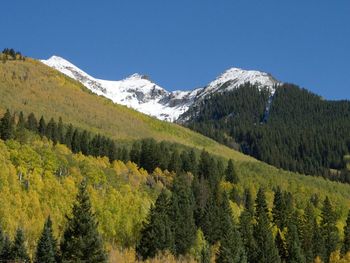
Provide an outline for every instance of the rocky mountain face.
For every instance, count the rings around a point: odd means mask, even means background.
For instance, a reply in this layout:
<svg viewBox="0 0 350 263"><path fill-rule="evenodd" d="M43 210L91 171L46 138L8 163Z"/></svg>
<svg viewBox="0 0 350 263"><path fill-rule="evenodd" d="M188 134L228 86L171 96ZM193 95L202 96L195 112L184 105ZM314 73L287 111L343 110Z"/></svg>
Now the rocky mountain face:
<svg viewBox="0 0 350 263"><path fill-rule="evenodd" d="M136 73L122 80L115 81L98 79L88 74L63 58L57 56L53 56L46 60L40 60L45 64L80 82L86 87L96 94L104 96L116 103L124 105L146 114L153 116L159 119L174 122L181 119L181 115L187 112L189 108L199 102L207 96L219 92L228 91L238 87L243 84L248 82L263 87L267 87L273 96L275 86L281 83L269 74L263 72L236 68L230 68L204 87L188 91L168 91L162 87L153 82L145 76Z"/></svg>

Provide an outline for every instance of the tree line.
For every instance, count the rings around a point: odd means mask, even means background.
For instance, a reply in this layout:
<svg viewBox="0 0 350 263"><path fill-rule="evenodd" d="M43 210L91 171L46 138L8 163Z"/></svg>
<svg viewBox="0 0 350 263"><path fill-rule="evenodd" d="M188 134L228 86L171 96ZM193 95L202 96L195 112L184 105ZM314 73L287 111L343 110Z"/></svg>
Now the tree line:
<svg viewBox="0 0 350 263"><path fill-rule="evenodd" d="M3 63L6 63L7 60L25 60L25 57L20 53L22 52L16 51L12 48L6 48L1 52L0 56Z"/></svg>
<svg viewBox="0 0 350 263"><path fill-rule="evenodd" d="M77 196L76 201L72 209L72 214L67 216L67 221L60 243L53 234L52 226L52 222L49 216L45 222L41 235L37 243L36 251L32 260L27 250L25 243L25 235L22 229L18 228L13 242L0 228L0 262L25 262L46 263L69 262L107 262L107 256L103 246L103 242L97 230L98 223L92 210L89 196L87 192L86 183L82 181Z"/></svg>

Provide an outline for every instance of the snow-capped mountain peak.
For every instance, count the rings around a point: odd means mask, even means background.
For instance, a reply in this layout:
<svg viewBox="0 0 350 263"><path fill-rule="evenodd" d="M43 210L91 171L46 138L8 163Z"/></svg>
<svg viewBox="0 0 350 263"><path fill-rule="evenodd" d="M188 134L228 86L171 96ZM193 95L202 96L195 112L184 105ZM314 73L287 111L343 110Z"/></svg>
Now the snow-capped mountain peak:
<svg viewBox="0 0 350 263"><path fill-rule="evenodd" d="M206 95L235 88L247 82L270 88L272 94L274 85L280 83L270 75L264 72L235 68L231 68L227 70L203 88L199 88L191 91L176 91L170 92L153 82L145 75L135 73L129 76L124 79L115 81L98 79L88 74L67 60L58 56L53 56L46 60L40 60L45 64L80 82L94 93L104 96L119 104L125 105L134 109L162 120L175 121L194 104L203 99Z"/></svg>

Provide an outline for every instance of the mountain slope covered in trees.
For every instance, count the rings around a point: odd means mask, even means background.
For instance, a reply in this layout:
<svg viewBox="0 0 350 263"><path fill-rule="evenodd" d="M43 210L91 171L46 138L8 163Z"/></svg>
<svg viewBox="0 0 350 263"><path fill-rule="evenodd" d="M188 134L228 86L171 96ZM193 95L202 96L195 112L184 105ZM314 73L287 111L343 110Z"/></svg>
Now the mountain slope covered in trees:
<svg viewBox="0 0 350 263"><path fill-rule="evenodd" d="M350 101L328 101L306 90L290 84L285 84L278 86L273 96L266 90L257 87L248 83L235 90L221 94L211 96L185 114L187 120L187 126L220 142L235 148L260 160L284 169L312 175L321 175L331 179L346 182L350 181L349 174L345 171L346 165L344 158L349 153L350 147Z"/></svg>

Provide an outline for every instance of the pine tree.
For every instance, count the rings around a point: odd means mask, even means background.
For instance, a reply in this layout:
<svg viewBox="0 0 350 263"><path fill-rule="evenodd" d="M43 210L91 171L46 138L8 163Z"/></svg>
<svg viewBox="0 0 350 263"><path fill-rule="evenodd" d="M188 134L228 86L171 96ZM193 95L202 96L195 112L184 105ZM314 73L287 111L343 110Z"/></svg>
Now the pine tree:
<svg viewBox="0 0 350 263"><path fill-rule="evenodd" d="M278 230L275 239L276 247L277 247L281 260L281 262L287 262L288 258L288 254L287 245L284 239L280 230Z"/></svg>
<svg viewBox="0 0 350 263"><path fill-rule="evenodd" d="M260 188L257 195L256 202L256 213L255 215L257 224L254 227L254 238L256 242L256 259L255 257L256 262L267 263L273 263L275 262L280 263L280 258L275 243L271 228L266 200L264 189Z"/></svg>
<svg viewBox="0 0 350 263"><path fill-rule="evenodd" d="M87 187L85 181L83 181L80 186L76 201L73 207L72 216L66 218L68 219L61 243L62 262L84 262L89 263L106 262L106 254L104 250L102 240L97 229L98 224L92 210L89 196L87 192Z"/></svg>
<svg viewBox="0 0 350 263"><path fill-rule="evenodd" d="M31 131L36 132L38 131L38 122L34 114L35 113L30 113L27 118L26 128Z"/></svg>
<svg viewBox="0 0 350 263"><path fill-rule="evenodd" d="M11 260L12 260L11 250L12 246L12 244L10 238L6 235L5 234L2 249L0 255L0 262L7 262Z"/></svg>
<svg viewBox="0 0 350 263"><path fill-rule="evenodd" d="M60 144L64 143L64 127L63 122L61 117L59 117L59 121L57 125L57 136L58 142L62 143Z"/></svg>
<svg viewBox="0 0 350 263"><path fill-rule="evenodd" d="M49 216L46 221L37 246L35 258L35 263L56 263L57 251L57 244L56 240L53 235L52 228L52 222Z"/></svg>
<svg viewBox="0 0 350 263"><path fill-rule="evenodd" d="M221 244L218 257L217 262L223 263L230 262L234 263L247 262L247 258L240 234L236 227L234 225L232 217L232 212L229 204L229 200L226 194L224 193L220 211L221 216L220 217L220 221L222 229L220 242Z"/></svg>
<svg viewBox="0 0 350 263"><path fill-rule="evenodd" d="M321 215L321 223L320 225L323 238L325 246L324 250L325 252L325 262L329 262L329 258L332 252L336 250L338 246L339 240L339 235L338 230L336 226L337 220L336 214L330 201L328 197L326 197L323 204Z"/></svg>
<svg viewBox="0 0 350 263"><path fill-rule="evenodd" d="M344 227L344 238L341 252L342 252L343 256L344 255L350 251L350 212L349 210L346 222L346 225Z"/></svg>
<svg viewBox="0 0 350 263"><path fill-rule="evenodd" d="M248 262L253 262L256 257L256 251L257 251L256 247L256 243L254 237L254 226L253 219L254 221L253 215L253 211L249 210L249 208L245 208L245 210L241 213L239 222L240 224L240 231L247 256Z"/></svg>
<svg viewBox="0 0 350 263"><path fill-rule="evenodd" d="M30 262L30 259L25 246L25 238L23 230L20 228L18 228L16 232L15 238L11 248L11 259L17 261L26 262Z"/></svg>
<svg viewBox="0 0 350 263"><path fill-rule="evenodd" d="M71 124L69 124L64 137L64 144L70 149L72 149L72 139L74 130L73 129L73 125Z"/></svg>
<svg viewBox="0 0 350 263"><path fill-rule="evenodd" d="M181 174L176 176L173 183L172 192L171 204L172 208L173 228L175 244L175 255L183 255L187 253L196 238L196 229L193 212L194 208L194 201L193 194L191 189L191 185L190 178L187 174Z"/></svg>
<svg viewBox="0 0 350 263"><path fill-rule="evenodd" d="M8 109L2 118L1 117L0 124L0 138L3 140L8 140L12 138L13 138L14 132L14 128L12 118L12 116L9 110Z"/></svg>
<svg viewBox="0 0 350 263"><path fill-rule="evenodd" d="M23 112L21 111L19 115L18 121L17 124L17 128L20 132L21 131L25 128L25 121Z"/></svg>
<svg viewBox="0 0 350 263"><path fill-rule="evenodd" d="M0 226L0 255L2 251L4 246L5 238L2 228ZM0 257L0 261L1 263L1 259Z"/></svg>
<svg viewBox="0 0 350 263"><path fill-rule="evenodd" d="M232 158L228 162L228 164L225 172L226 178L226 180L234 184L237 184L239 181L239 179L234 167Z"/></svg>
<svg viewBox="0 0 350 263"><path fill-rule="evenodd" d="M297 227L293 224L288 225L287 239L288 258L287 262L294 263L304 263L306 262L301 245L298 234Z"/></svg>
<svg viewBox="0 0 350 263"><path fill-rule="evenodd" d="M171 156L170 161L168 166L168 170L176 173L180 173L182 169L182 166L180 156L177 150L174 150Z"/></svg>
<svg viewBox="0 0 350 263"><path fill-rule="evenodd" d="M284 199L283 193L279 187L278 187L275 192L273 206L272 213L273 217L273 221L279 229L283 229L286 225L286 219L285 221L286 211L285 212L286 205Z"/></svg>
<svg viewBox="0 0 350 263"><path fill-rule="evenodd" d="M80 146L80 134L78 130L79 129L75 129L73 134L71 144L71 148L74 153L79 153L77 152L81 151Z"/></svg>
<svg viewBox="0 0 350 263"><path fill-rule="evenodd" d="M43 116L42 115L39 121L38 131L41 137L45 136L46 134L46 123Z"/></svg>
<svg viewBox="0 0 350 263"><path fill-rule="evenodd" d="M141 239L139 244L137 245L136 250L137 254L143 259L152 258L159 252L167 250L172 251L174 250L174 235L172 229L172 222L170 216L170 203L167 192L163 189L156 201L155 206L151 208L148 218L147 222L141 232Z"/></svg>
<svg viewBox="0 0 350 263"><path fill-rule="evenodd" d="M244 191L243 197L243 201L245 209L249 212L250 212L253 217L254 213L254 201L250 190L246 188Z"/></svg>
<svg viewBox="0 0 350 263"><path fill-rule="evenodd" d="M325 244L324 239L322 234L321 229L317 223L316 217L315 219L314 217L313 226L312 245L313 255L314 257L318 257L321 259L325 259L326 257Z"/></svg>
<svg viewBox="0 0 350 263"><path fill-rule="evenodd" d="M306 262L310 262L315 258L313 248L313 241L314 227L315 217L313 209L311 202L308 202L308 203L304 211L304 216L305 222L303 226L303 231L304 235L302 241L302 247L304 251L306 260Z"/></svg>
<svg viewBox="0 0 350 263"><path fill-rule="evenodd" d="M46 135L48 139L52 140L54 144L56 144L58 140L58 136L57 125L54 119L52 117L47 125L46 130Z"/></svg>

